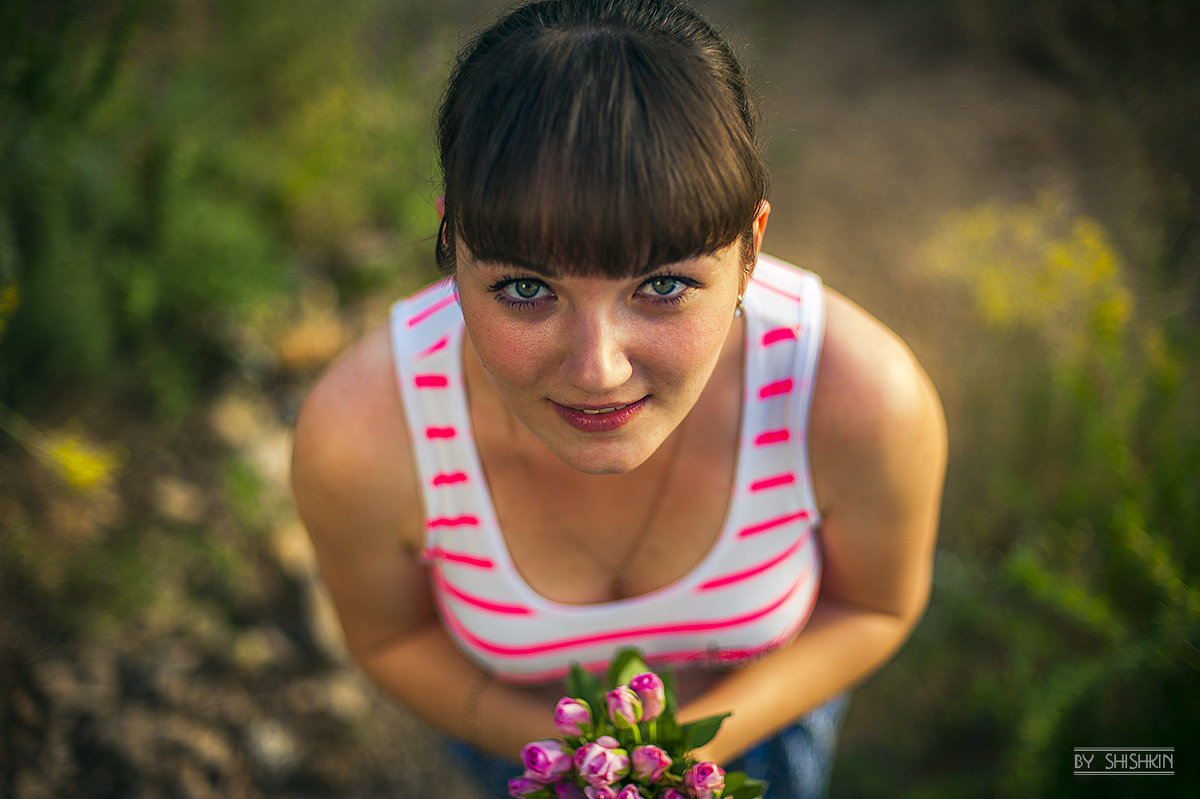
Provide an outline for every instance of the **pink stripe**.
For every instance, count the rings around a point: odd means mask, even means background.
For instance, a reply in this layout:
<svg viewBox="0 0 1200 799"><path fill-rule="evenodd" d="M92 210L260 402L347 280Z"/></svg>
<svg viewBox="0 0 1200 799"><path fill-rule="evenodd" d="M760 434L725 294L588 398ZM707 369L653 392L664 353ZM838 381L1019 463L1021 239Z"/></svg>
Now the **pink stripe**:
<svg viewBox="0 0 1200 799"><path fill-rule="evenodd" d="M789 558L808 542L810 536L806 535L782 553L775 557L749 568L718 577L701 584L696 590L700 593L737 583L762 573L781 563Z"/></svg>
<svg viewBox="0 0 1200 799"><path fill-rule="evenodd" d="M461 515L452 517L445 516L432 518L427 521L426 525L428 529L467 526L478 526L480 522L477 516L471 515Z"/></svg>
<svg viewBox="0 0 1200 799"><path fill-rule="evenodd" d="M449 384L449 379L446 375L438 374L430 374L426 375L418 375L414 376L414 383L416 387L421 389L432 388L446 388Z"/></svg>
<svg viewBox="0 0 1200 799"><path fill-rule="evenodd" d="M795 620L783 633L763 645L738 649L700 650L686 650L645 655L649 666L657 670L685 664L724 663L736 663L755 659L778 649L790 642L809 620L819 592L814 592L805 611L796 615ZM567 666L534 673L497 672L504 675L505 681L532 684L540 684L564 678L569 672ZM603 675L608 667L608 659L581 664L584 669L594 674Z"/></svg>
<svg viewBox="0 0 1200 799"><path fill-rule="evenodd" d="M793 390L794 384L792 378L787 378L763 385L759 390L758 396L761 401L771 397L789 393Z"/></svg>
<svg viewBox="0 0 1200 799"><path fill-rule="evenodd" d="M777 475L761 479L751 483L748 490L752 493L755 493L773 488L794 484L796 481L796 477L795 473L784 473Z"/></svg>
<svg viewBox="0 0 1200 799"><path fill-rule="evenodd" d="M448 427L427 427L425 431L426 437L431 440L438 439L451 439L457 436L457 432L455 427L452 426Z"/></svg>
<svg viewBox="0 0 1200 799"><path fill-rule="evenodd" d="M792 513L777 517L746 527L739 531L738 536L740 538L747 537L762 533L791 523L795 521L809 519L809 514L807 510L802 510Z"/></svg>
<svg viewBox="0 0 1200 799"><path fill-rule="evenodd" d="M763 281L759 281L755 284L797 302L803 302L803 297L781 288L769 284Z"/></svg>
<svg viewBox="0 0 1200 799"><path fill-rule="evenodd" d="M436 487L440 486L451 485L469 481L468 475L463 471L451 473L439 473L432 478L432 485Z"/></svg>
<svg viewBox="0 0 1200 799"><path fill-rule="evenodd" d="M780 327L766 332L762 338L762 346L766 347L779 342L787 340L796 340L798 336L796 330L792 328Z"/></svg>
<svg viewBox="0 0 1200 799"><path fill-rule="evenodd" d="M431 355L439 351L444 348L449 344L450 336L448 335L440 339L425 350L417 354L416 359L422 359Z"/></svg>
<svg viewBox="0 0 1200 799"><path fill-rule="evenodd" d="M754 446L759 447L787 442L790 438L790 433L788 429L779 429L764 432L758 435L754 440Z"/></svg>
<svg viewBox="0 0 1200 799"><path fill-rule="evenodd" d="M603 643L613 643L614 648L620 643L631 643L637 639L721 630L745 625L754 622L776 610L795 594L804 580L803 575L781 596L764 607L739 616L722 619L682 624L668 624L637 627L522 646L507 646L484 640L475 635L451 614L447 613L444 620L450 626L454 633L476 648L496 655L510 657L528 657L551 652Z"/></svg>
<svg viewBox="0 0 1200 799"><path fill-rule="evenodd" d="M449 595L472 606L488 612L506 615L521 615L526 616L533 615L533 611L525 606L494 602L465 592L450 584L441 573L441 569L435 569L435 579L440 589Z"/></svg>
<svg viewBox="0 0 1200 799"><path fill-rule="evenodd" d="M456 301L455 295L449 294L410 318L407 322L408 327L412 328L418 325L425 320Z"/></svg>
<svg viewBox="0 0 1200 799"><path fill-rule="evenodd" d="M458 564L489 570L495 569L495 563L489 559L451 551L438 547L431 547L425 551L425 558L429 560L438 559Z"/></svg>

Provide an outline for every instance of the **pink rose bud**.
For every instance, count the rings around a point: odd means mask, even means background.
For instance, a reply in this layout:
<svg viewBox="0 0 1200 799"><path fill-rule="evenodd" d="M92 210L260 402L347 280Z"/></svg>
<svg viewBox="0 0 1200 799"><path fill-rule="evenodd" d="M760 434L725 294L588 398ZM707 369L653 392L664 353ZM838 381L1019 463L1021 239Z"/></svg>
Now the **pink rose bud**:
<svg viewBox="0 0 1200 799"><path fill-rule="evenodd" d="M571 781L564 780L555 784L555 793L558 799L586 799L586 794L578 785Z"/></svg>
<svg viewBox="0 0 1200 799"><path fill-rule="evenodd" d="M509 796L518 799L523 799L545 789L545 783L525 777L519 777L509 781L508 786L508 790Z"/></svg>
<svg viewBox="0 0 1200 799"><path fill-rule="evenodd" d="M575 751L573 761L576 771L590 786L610 785L629 773L629 758L625 750L620 748L616 740L608 736L603 736L596 741L585 744Z"/></svg>
<svg viewBox="0 0 1200 799"><path fill-rule="evenodd" d="M583 789L573 782L568 780L564 780L555 784L555 792L557 799L587 799Z"/></svg>
<svg viewBox="0 0 1200 799"><path fill-rule="evenodd" d="M568 697L564 697L558 701L555 711L554 723L559 732L565 735L574 736L584 735L583 729L592 723L590 707L581 700Z"/></svg>
<svg viewBox="0 0 1200 799"><path fill-rule="evenodd" d="M661 678L652 671L634 676L629 682L629 686L638 696L642 704L642 720L649 721L659 716L665 708L665 689Z"/></svg>
<svg viewBox="0 0 1200 799"><path fill-rule="evenodd" d="M689 799L685 795L673 788L666 788L660 795L660 799Z"/></svg>
<svg viewBox="0 0 1200 799"><path fill-rule="evenodd" d="M548 782L561 775L568 773L572 767L572 753L561 743L554 740L544 740L526 744L521 751L521 758L526 770L524 776L542 782Z"/></svg>
<svg viewBox="0 0 1200 799"><path fill-rule="evenodd" d="M635 778L652 783L657 782L665 771L671 766L672 760L664 750L656 746L646 745L634 749L630 754L632 773Z"/></svg>
<svg viewBox="0 0 1200 799"><path fill-rule="evenodd" d="M615 789L609 785L599 785L595 786L589 785L584 788L584 794L587 799L618 799L618 795Z"/></svg>
<svg viewBox="0 0 1200 799"><path fill-rule="evenodd" d="M608 713L614 724L619 728L629 729L642 719L642 710L641 701L636 693L628 686L621 686L606 693L606 698Z"/></svg>
<svg viewBox="0 0 1200 799"><path fill-rule="evenodd" d="M617 794L616 799L645 799L639 791L636 785L627 785Z"/></svg>
<svg viewBox="0 0 1200 799"><path fill-rule="evenodd" d="M705 761L695 765L686 771L684 775L684 786L690 795L696 799L718 799L724 787L725 772L713 762Z"/></svg>

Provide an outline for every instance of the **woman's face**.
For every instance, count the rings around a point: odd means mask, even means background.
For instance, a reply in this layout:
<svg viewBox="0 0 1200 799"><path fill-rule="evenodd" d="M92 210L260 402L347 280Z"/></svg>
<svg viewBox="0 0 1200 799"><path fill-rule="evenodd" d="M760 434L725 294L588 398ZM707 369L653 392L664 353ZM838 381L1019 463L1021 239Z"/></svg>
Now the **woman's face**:
<svg viewBox="0 0 1200 799"><path fill-rule="evenodd" d="M644 462L683 420L700 397L729 339L738 297L743 288L742 247L736 243L720 252L663 266L645 276L626 279L568 276L476 260L460 245L456 278L462 310L473 351L491 383L513 414L568 465L590 474L626 473Z"/></svg>

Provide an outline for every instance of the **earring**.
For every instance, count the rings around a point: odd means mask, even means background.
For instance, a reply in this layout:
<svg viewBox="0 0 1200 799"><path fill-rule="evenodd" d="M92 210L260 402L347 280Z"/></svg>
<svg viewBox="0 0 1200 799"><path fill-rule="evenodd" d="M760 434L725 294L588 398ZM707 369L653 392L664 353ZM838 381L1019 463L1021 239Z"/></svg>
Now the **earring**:
<svg viewBox="0 0 1200 799"><path fill-rule="evenodd" d="M734 316L735 318L739 318L743 316L744 312L744 307L743 296L739 294L737 298L737 303L735 307Z"/></svg>

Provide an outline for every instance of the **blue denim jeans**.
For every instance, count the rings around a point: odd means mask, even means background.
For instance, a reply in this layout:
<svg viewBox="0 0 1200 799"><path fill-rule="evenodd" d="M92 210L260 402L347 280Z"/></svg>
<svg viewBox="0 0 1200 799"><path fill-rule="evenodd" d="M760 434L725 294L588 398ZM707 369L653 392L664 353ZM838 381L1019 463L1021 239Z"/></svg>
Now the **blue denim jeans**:
<svg viewBox="0 0 1200 799"><path fill-rule="evenodd" d="M821 799L826 796L834 758L838 733L850 694L842 694L817 707L791 725L722 767L729 771L743 771L751 777L770 783L764 799ZM507 797L507 783L522 773L522 766L513 761L483 753L460 741L452 740L449 744L451 752L475 778L484 797Z"/></svg>

